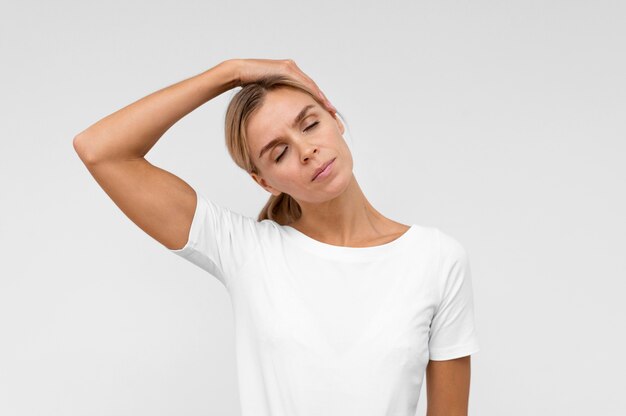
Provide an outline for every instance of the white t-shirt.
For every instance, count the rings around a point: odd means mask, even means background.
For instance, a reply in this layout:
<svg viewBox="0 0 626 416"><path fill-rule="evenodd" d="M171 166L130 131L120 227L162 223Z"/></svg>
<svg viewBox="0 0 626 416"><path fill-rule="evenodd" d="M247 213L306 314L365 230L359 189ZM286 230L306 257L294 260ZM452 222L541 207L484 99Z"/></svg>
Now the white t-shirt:
<svg viewBox="0 0 626 416"><path fill-rule="evenodd" d="M426 368L429 360L445 360L470 355L479 351L474 321L472 286L467 252L456 240L435 228L414 224L400 237L383 245L356 248L331 245L311 238L292 227L282 226L271 220L258 221L219 205L197 192L197 204L187 244L180 250L170 250L210 273L222 282L230 295L234 313L236 356L242 416L414 416Z"/></svg>

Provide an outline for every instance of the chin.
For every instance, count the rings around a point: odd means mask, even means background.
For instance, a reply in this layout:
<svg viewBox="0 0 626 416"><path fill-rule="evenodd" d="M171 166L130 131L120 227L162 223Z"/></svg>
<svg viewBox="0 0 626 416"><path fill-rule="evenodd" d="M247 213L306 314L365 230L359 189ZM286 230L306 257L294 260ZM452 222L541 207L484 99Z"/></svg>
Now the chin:
<svg viewBox="0 0 626 416"><path fill-rule="evenodd" d="M340 172L333 178L331 183L326 187L325 186L324 191L328 193L333 195L333 198L338 196L344 193L349 187L353 179L353 175L351 171L346 172Z"/></svg>

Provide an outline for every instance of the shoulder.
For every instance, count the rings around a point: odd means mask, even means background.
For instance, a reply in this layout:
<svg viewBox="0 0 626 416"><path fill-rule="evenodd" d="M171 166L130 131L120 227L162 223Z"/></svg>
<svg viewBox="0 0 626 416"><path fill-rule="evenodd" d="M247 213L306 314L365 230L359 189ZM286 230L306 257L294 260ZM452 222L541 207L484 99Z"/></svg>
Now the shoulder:
<svg viewBox="0 0 626 416"><path fill-rule="evenodd" d="M437 242L442 260L449 259L455 260L456 259L463 259L467 256L467 252L465 248L459 240L446 232L443 231L438 228L435 228L436 232Z"/></svg>

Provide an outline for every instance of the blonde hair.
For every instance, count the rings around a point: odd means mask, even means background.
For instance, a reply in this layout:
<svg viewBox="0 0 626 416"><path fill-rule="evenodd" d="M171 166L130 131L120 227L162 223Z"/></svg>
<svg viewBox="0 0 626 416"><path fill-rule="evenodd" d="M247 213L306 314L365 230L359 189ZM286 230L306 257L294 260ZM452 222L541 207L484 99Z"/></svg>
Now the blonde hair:
<svg viewBox="0 0 626 416"><path fill-rule="evenodd" d="M270 75L259 79L254 82L243 85L240 91L235 94L228 105L225 118L225 131L226 145L229 153L236 165L249 173L259 174L259 171L251 156L246 133L246 126L252 114L261 107L268 92L280 88L290 88L307 93L319 104L325 108L324 103L309 87L294 79L281 75ZM272 194L256 219L260 222L265 219L270 219L282 225L286 225L301 217L301 208L295 199L286 193L281 193L276 196Z"/></svg>

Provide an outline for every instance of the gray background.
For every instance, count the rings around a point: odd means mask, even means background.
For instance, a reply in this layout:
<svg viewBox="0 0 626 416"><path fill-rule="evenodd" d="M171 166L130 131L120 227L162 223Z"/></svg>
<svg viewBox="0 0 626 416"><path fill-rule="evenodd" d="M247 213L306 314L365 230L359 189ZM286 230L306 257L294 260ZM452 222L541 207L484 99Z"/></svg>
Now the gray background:
<svg viewBox="0 0 626 416"><path fill-rule="evenodd" d="M164 248L127 219L95 182L74 152L71 139L95 121L148 94L232 58L292 58L317 83L347 119L357 178L370 202L385 215L400 222L436 226L458 239L469 252L473 275L475 310L481 351L473 356L470 415L624 415L624 316L626 209L624 190L626 60L624 56L626 5L618 1L570 1L304 2L113 1L3 2L0 11L1 106L0 177L0 415L238 415L232 314L228 294L215 278ZM220 204L255 217L269 196L229 159L224 143L223 120L233 89L202 106L172 127L146 157L151 163L176 174ZM425 415L426 391L423 387L418 414Z"/></svg>

